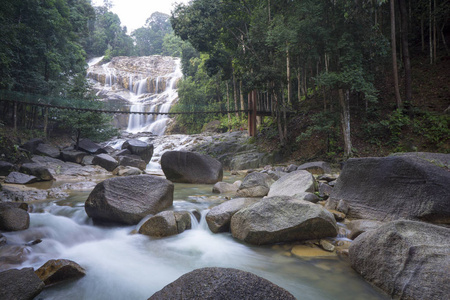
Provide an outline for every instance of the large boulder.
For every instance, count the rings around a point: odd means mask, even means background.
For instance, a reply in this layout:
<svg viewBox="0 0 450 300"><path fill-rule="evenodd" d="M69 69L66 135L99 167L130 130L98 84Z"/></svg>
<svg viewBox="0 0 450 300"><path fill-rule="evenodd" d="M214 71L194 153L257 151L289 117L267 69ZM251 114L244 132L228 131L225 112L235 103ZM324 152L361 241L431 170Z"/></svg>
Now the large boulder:
<svg viewBox="0 0 450 300"><path fill-rule="evenodd" d="M173 235L181 233L187 229L191 228L190 216L188 212L163 211L149 218L139 229L139 233L153 237L164 237Z"/></svg>
<svg viewBox="0 0 450 300"><path fill-rule="evenodd" d="M81 266L74 262L70 260L65 259L61 259L55 260L53 259L48 261L38 269L35 272L38 277L48 286L80 278L86 275L85 270Z"/></svg>
<svg viewBox="0 0 450 300"><path fill-rule="evenodd" d="M173 184L169 181L159 177L150 175L139 175L135 176L131 176L111 178L99 183L90 194L85 204L85 209L88 215L96 221L109 222L115 222L127 224L136 224L144 217L150 214L156 214L166 208L173 204L173 194L174 188Z"/></svg>
<svg viewBox="0 0 450 300"><path fill-rule="evenodd" d="M359 235L367 231L373 230L379 228L383 223L378 221L370 220L358 219L360 220L353 220L348 223L347 227L350 231L348 238L353 239L357 238Z"/></svg>
<svg viewBox="0 0 450 300"><path fill-rule="evenodd" d="M331 172L331 168L329 164L326 162L320 161L316 161L318 162L309 162L298 166L297 170L304 170L308 171L313 174L320 174L329 173Z"/></svg>
<svg viewBox="0 0 450 300"><path fill-rule="evenodd" d="M263 197L267 195L269 191L271 185L273 181L269 175L264 173L254 172L249 174L245 177L238 190L236 194L239 197Z"/></svg>
<svg viewBox="0 0 450 300"><path fill-rule="evenodd" d="M319 205L309 202L288 197L267 197L252 205L237 212L231 219L231 231L233 236L238 239L253 244L270 244L282 242L288 242L329 237L336 237L338 230L335 219L332 214L324 209Z"/></svg>
<svg viewBox="0 0 450 300"><path fill-rule="evenodd" d="M240 210L253 204L260 200L256 198L235 198L212 208L206 215L206 221L209 228L213 233L226 232L230 232L230 225L231 219L234 214Z"/></svg>
<svg viewBox="0 0 450 300"><path fill-rule="evenodd" d="M122 146L122 149L128 149L131 153L140 157L148 164L150 161L153 155L153 151L154 149L153 145L136 139L132 139L124 142Z"/></svg>
<svg viewBox="0 0 450 300"><path fill-rule="evenodd" d="M86 155L86 153L81 151L63 150L65 151L61 151L61 157L63 161L68 162L72 162L77 164L81 164L83 160Z"/></svg>
<svg viewBox="0 0 450 300"><path fill-rule="evenodd" d="M271 185L268 197L279 196L293 196L300 193L307 192L313 193L316 188L316 182L313 176L310 172L303 170L299 170L287 174L282 177L276 181Z"/></svg>
<svg viewBox="0 0 450 300"><path fill-rule="evenodd" d="M36 176L28 175L23 173L17 172L13 171L15 172L11 172L7 177L6 176L5 183L18 184L28 184L33 183L38 181L38 179Z"/></svg>
<svg viewBox="0 0 450 300"><path fill-rule="evenodd" d="M92 141L88 139L81 139L79 142L78 149L86 152L92 154L97 154L106 153L108 152L99 145Z"/></svg>
<svg viewBox="0 0 450 300"><path fill-rule="evenodd" d="M431 224L414 221L403 220L390 222L376 229L362 234L354 240L349 249L350 260L353 268L369 282L384 290L392 299L431 300L447 299L450 294L450 285L448 279L450 267L450 229Z"/></svg>
<svg viewBox="0 0 450 300"><path fill-rule="evenodd" d="M42 155L54 158L59 158L61 154L59 149L56 147L49 144L42 143L37 146L34 153L38 155Z"/></svg>
<svg viewBox="0 0 450 300"><path fill-rule="evenodd" d="M133 167L118 166L117 168L113 170L112 174L118 176L125 176L138 175L142 174L142 171L140 169Z"/></svg>
<svg viewBox="0 0 450 300"><path fill-rule="evenodd" d="M44 284L34 272L33 268L24 268L19 270L17 269L11 269L6 271L0 272L0 299L30 300L35 298L44 288Z"/></svg>
<svg viewBox="0 0 450 300"><path fill-rule="evenodd" d="M0 230L5 231L17 231L24 230L29 228L30 221L30 217L27 211L21 208L17 207L13 207L5 208L0 205Z"/></svg>
<svg viewBox="0 0 450 300"><path fill-rule="evenodd" d="M92 162L94 165L98 165L110 172L114 171L114 169L116 169L119 164L118 161L109 155L104 153L96 155L95 155Z"/></svg>
<svg viewBox="0 0 450 300"><path fill-rule="evenodd" d="M200 299L205 300L228 299L245 299L249 300L272 299L295 300L294 296L284 289L263 278L251 273L231 268L218 268L206 268L198 269L183 275L179 278L151 296L148 300L156 300L179 299L189 300Z"/></svg>
<svg viewBox="0 0 450 300"><path fill-rule="evenodd" d="M39 181L50 181L54 179L54 178L48 169L48 168L36 163L24 163L20 168L20 172L27 174L32 175L37 177Z"/></svg>
<svg viewBox="0 0 450 300"><path fill-rule="evenodd" d="M44 140L40 138L34 138L24 143L21 147L26 150L33 154L34 153L35 153L37 146L44 143Z"/></svg>
<svg viewBox="0 0 450 300"><path fill-rule="evenodd" d="M0 176L6 176L10 173L15 170L15 168L14 164L4 161L0 161Z"/></svg>
<svg viewBox="0 0 450 300"><path fill-rule="evenodd" d="M125 156L117 156L118 162L120 166L128 166L137 168L141 170L145 170L147 166L148 163L147 163L140 157L136 155L127 155Z"/></svg>
<svg viewBox="0 0 450 300"><path fill-rule="evenodd" d="M217 160L209 156L191 152L179 151L166 151L161 158L161 167L167 179L174 182L208 184L213 184L223 179L223 171L222 164Z"/></svg>
<svg viewBox="0 0 450 300"><path fill-rule="evenodd" d="M381 221L388 221L403 218L438 223L450 224L450 173L447 169L418 156L393 156L382 158L361 158L348 160L344 167L330 196L327 206L333 208L340 200L344 200L349 207L346 217L358 219L369 219Z"/></svg>
<svg viewBox="0 0 450 300"><path fill-rule="evenodd" d="M229 193L236 193L240 186L242 182L238 180L239 181L234 182L233 184L225 182L218 182L215 184L214 185L212 191L214 193L224 194Z"/></svg>

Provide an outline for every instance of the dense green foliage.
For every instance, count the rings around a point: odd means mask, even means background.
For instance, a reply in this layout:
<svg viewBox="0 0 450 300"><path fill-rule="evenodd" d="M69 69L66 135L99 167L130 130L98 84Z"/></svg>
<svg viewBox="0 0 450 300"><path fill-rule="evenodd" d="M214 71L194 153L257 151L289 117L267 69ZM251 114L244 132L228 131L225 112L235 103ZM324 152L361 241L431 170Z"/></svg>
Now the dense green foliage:
<svg viewBox="0 0 450 300"><path fill-rule="evenodd" d="M392 75L392 66L390 42L391 30L389 1L295 1L277 0L259 1L221 0L194 0L187 5L181 4L172 12L171 21L175 34L192 45L201 55L190 49L183 49L182 60L185 80L181 86L179 107L201 107L205 110L213 110L231 103L232 109L246 109L246 94L253 90L258 90L258 97L266 103L265 109L272 111L276 118L271 124L277 127L281 146L319 134L327 136L324 142L328 152L344 152L346 157L357 151L351 144L350 121L364 124L367 128L365 138L385 142L385 138L381 139L376 138L377 131L387 135L391 146L398 142L406 126L411 126L419 122L429 139L440 145L449 141L444 138L448 116L426 115L413 107L420 99L409 99L408 80L411 71L406 67L409 62L408 46L422 44L422 49L412 48L415 57L425 56L430 49L435 60L448 53L446 41L450 8L448 1L395 1L394 11L397 22L396 38L401 49L397 48L394 55L401 58L400 72L405 84L405 106L395 110L396 101L385 94L380 97L379 83ZM309 126L303 133L293 133L288 130L289 119L283 114L286 109L307 117ZM190 119L182 115L177 120L190 131L199 130L206 118ZM386 114L384 110L390 101L392 114ZM206 87L216 87L215 93L208 92ZM430 124L425 124L427 118L434 121Z"/></svg>

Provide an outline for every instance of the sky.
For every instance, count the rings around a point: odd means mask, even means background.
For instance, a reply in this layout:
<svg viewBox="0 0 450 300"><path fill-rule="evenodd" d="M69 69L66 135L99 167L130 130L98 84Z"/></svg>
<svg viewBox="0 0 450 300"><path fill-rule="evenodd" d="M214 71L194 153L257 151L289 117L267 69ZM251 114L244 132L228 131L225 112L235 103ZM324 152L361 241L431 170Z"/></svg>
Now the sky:
<svg viewBox="0 0 450 300"><path fill-rule="evenodd" d="M117 14L121 21L121 26L127 26L129 35L132 31L145 25L146 20L150 17L152 13L157 11L163 13L170 14L171 10L172 10L175 3L186 3L190 0L110 0L113 4L111 11ZM103 6L103 0L92 0L92 6Z"/></svg>

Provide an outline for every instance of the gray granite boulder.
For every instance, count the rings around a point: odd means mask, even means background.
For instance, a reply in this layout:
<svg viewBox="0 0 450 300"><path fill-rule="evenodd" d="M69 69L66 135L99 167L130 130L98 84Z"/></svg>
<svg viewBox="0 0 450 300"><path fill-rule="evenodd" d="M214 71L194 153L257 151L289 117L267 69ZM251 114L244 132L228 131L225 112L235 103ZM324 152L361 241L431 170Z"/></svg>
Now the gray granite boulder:
<svg viewBox="0 0 450 300"><path fill-rule="evenodd" d="M15 172L11 172L7 177L6 176L5 183L18 184L28 184L33 183L38 181L38 179L36 176L28 175L23 173L17 172L13 171Z"/></svg>
<svg viewBox="0 0 450 300"><path fill-rule="evenodd" d="M165 237L181 233L187 229L191 228L190 216L188 212L163 211L151 217L146 221L142 225L139 229L139 233L153 237Z"/></svg>
<svg viewBox="0 0 450 300"><path fill-rule="evenodd" d="M50 181L54 179L54 178L49 170L45 167L39 164L35 163L24 163L20 168L20 172L31 175L37 177L38 181Z"/></svg>
<svg viewBox="0 0 450 300"><path fill-rule="evenodd" d="M332 208L337 205L340 200L344 200L349 206L347 217L359 219L369 219L381 221L404 219L420 220L432 223L439 223L450 224L450 172L445 167L425 158L411 155L412 156L393 156L381 158L365 158L351 159L347 161L328 200L327 206Z"/></svg>
<svg viewBox="0 0 450 300"><path fill-rule="evenodd" d="M223 182L218 182L215 184L214 185L212 191L214 193L224 194L225 193L236 193L240 186L242 182L241 181L237 181L233 183L234 184Z"/></svg>
<svg viewBox="0 0 450 300"><path fill-rule="evenodd" d="M263 278L248 272L230 268L201 268L185 274L150 297L149 300L159 300L178 299L189 300L200 299L204 300L229 299L244 299L251 300L272 299L295 300L294 296L284 289Z"/></svg>
<svg viewBox="0 0 450 300"><path fill-rule="evenodd" d="M45 285L34 272L33 268L24 268L19 270L17 269L11 269L6 271L0 272L0 299L30 300L35 298L44 288Z"/></svg>
<svg viewBox="0 0 450 300"><path fill-rule="evenodd" d="M35 153L37 146L44 143L44 140L40 138L34 138L24 143L21 147L26 150L33 154Z"/></svg>
<svg viewBox="0 0 450 300"><path fill-rule="evenodd" d="M353 239L357 238L359 235L367 231L373 230L378 228L383 225L383 223L378 221L370 220L358 219L360 220L353 220L348 223L347 227L350 231L348 238Z"/></svg>
<svg viewBox="0 0 450 300"><path fill-rule="evenodd" d="M15 170L15 168L14 164L4 161L0 161L0 176L6 176L10 173Z"/></svg>
<svg viewBox="0 0 450 300"><path fill-rule="evenodd" d="M276 181L271 185L270 190L268 194L269 197L278 196L292 196L304 192L308 192L313 193L316 189L316 182L312 174L307 171L303 170L299 170L287 174L282 177Z"/></svg>
<svg viewBox="0 0 450 300"><path fill-rule="evenodd" d="M150 161L153 155L153 151L154 149L153 145L136 139L132 139L124 142L122 146L122 149L128 149L131 153L140 157L148 164Z"/></svg>
<svg viewBox="0 0 450 300"><path fill-rule="evenodd" d="M331 168L329 164L326 162L320 161L316 161L318 162L309 162L298 166L297 170L304 170L308 171L313 174L320 174L329 173L331 172Z"/></svg>
<svg viewBox="0 0 450 300"><path fill-rule="evenodd" d="M4 208L0 207L0 230L5 231L17 231L24 230L29 228L30 221L30 217L27 211L21 208L16 207Z"/></svg>
<svg viewBox="0 0 450 300"><path fill-rule="evenodd" d="M87 154L84 152L80 151L64 150L65 151L61 151L61 157L63 161L68 162L72 162L77 164L81 164L82 163L84 158Z"/></svg>
<svg viewBox="0 0 450 300"><path fill-rule="evenodd" d="M167 179L174 182L208 184L213 184L222 180L223 176L223 171L222 164L217 160L209 156L193 152L177 151L166 151L161 157L161 167Z"/></svg>
<svg viewBox="0 0 450 300"><path fill-rule="evenodd" d="M140 157L136 155L127 155L125 156L117 156L118 161L119 165L124 166L128 166L137 168L141 170L145 170L147 165L147 163Z"/></svg>
<svg viewBox="0 0 450 300"><path fill-rule="evenodd" d="M141 219L150 214L156 214L166 208L172 206L173 202L173 195L174 187L173 183L167 180L156 176L146 175L139 175L137 176L130 176L110 178L98 184L90 194L85 204L85 209L88 215L96 221L105 222L114 222L126 224L137 224Z"/></svg>
<svg viewBox="0 0 450 300"><path fill-rule="evenodd" d="M328 237L336 237L338 230L335 219L332 214L324 209L319 205L308 202L287 197L267 197L254 204L235 213L231 220L231 230L233 237L251 244L259 245L313 239L318 239Z"/></svg>
<svg viewBox="0 0 450 300"><path fill-rule="evenodd" d="M86 275L85 269L75 262L65 259L59 259L55 260L53 259L48 261L38 269L35 272L38 277L43 281L46 286L50 286L56 284L78 279Z"/></svg>
<svg viewBox="0 0 450 300"><path fill-rule="evenodd" d="M97 154L106 153L108 152L104 149L101 146L94 142L89 139L81 139L79 142L78 149L86 152L90 154Z"/></svg>
<svg viewBox="0 0 450 300"><path fill-rule="evenodd" d="M239 197L263 197L267 195L269 191L271 185L273 181L270 176L264 173L254 172L249 174L245 177L238 190L236 194Z"/></svg>
<svg viewBox="0 0 450 300"><path fill-rule="evenodd" d="M59 158L61 154L60 151L60 149L56 147L49 144L42 143L37 146L34 153L38 155L42 155L54 158Z"/></svg>
<svg viewBox="0 0 450 300"><path fill-rule="evenodd" d="M363 233L354 240L349 249L349 256L352 267L367 281L382 289L393 299L430 300L438 300L447 299L450 294L449 274L450 266L450 228L443 227L431 224L415 221L401 220L387 223L376 229Z"/></svg>
<svg viewBox="0 0 450 300"><path fill-rule="evenodd" d="M142 174L142 171L140 169L133 167L118 166L117 168L113 170L112 174L118 176L127 176L138 175Z"/></svg>
<svg viewBox="0 0 450 300"><path fill-rule="evenodd" d="M206 215L206 221L209 228L213 233L226 232L230 232L230 225L231 219L234 214L240 210L253 204L259 201L259 199L253 198L235 198L212 208Z"/></svg>
<svg viewBox="0 0 450 300"><path fill-rule="evenodd" d="M102 167L108 171L111 172L115 169L116 169L119 164L116 159L107 154L102 153L102 154L95 155L93 161L91 162L95 165L98 165Z"/></svg>

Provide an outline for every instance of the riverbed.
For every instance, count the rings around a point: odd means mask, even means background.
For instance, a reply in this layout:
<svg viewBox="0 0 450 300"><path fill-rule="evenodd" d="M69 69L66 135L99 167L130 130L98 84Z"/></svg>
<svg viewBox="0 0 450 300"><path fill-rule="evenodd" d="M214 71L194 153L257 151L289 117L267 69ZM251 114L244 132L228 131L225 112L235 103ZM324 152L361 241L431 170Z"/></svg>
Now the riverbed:
<svg viewBox="0 0 450 300"><path fill-rule="evenodd" d="M289 245L261 246L251 246L235 240L230 233L213 234L208 228L204 217L210 208L226 200L225 196L212 193L212 185L175 184L174 203L171 209L178 210L197 211L201 213L200 223L192 214L193 228L175 236L164 238L153 238L135 233L138 226L95 226L84 210L84 203L90 191L73 192L65 199L51 200L30 204L31 227L25 231L4 234L7 238L9 247L0 247L0 256L11 255L11 251L21 251L22 263L1 267L14 268L32 267L36 269L50 259L63 258L73 260L86 269L87 275L81 279L45 289L36 299L145 299L182 275L195 269L205 267L229 267L248 271L263 277L286 289L299 299L388 299L367 283L352 269L346 258L337 256L305 258L295 257L289 251ZM225 181L232 182L242 177L226 174ZM35 245L21 246L38 239L43 241Z"/></svg>

